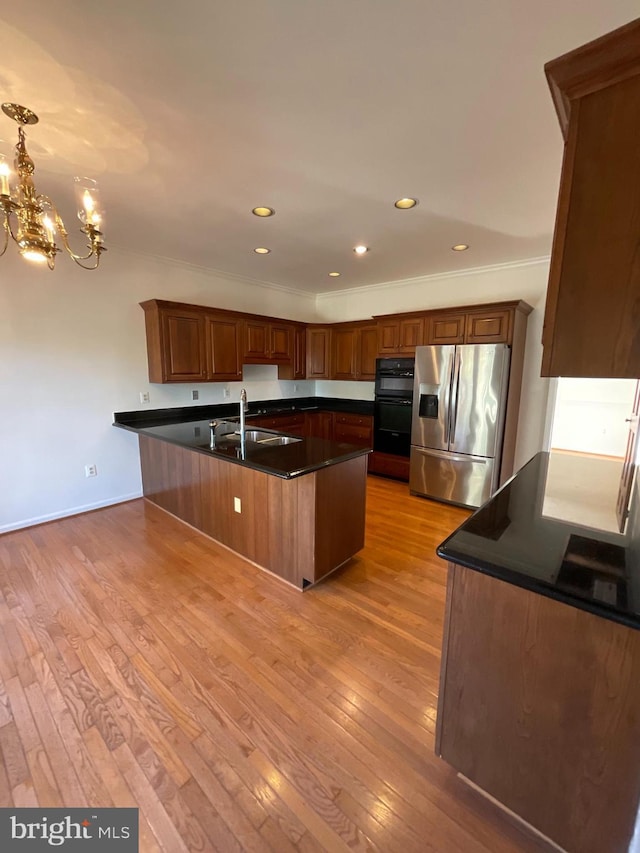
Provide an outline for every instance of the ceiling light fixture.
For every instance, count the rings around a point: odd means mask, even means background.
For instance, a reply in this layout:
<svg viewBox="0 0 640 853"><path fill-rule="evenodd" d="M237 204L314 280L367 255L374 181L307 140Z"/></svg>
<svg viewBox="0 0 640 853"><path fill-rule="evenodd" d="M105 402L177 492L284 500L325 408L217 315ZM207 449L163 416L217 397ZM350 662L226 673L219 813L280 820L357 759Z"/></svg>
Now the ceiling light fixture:
<svg viewBox="0 0 640 853"><path fill-rule="evenodd" d="M358 255L363 255L369 251L368 247L363 245L359 245L354 247L353 251Z"/></svg>
<svg viewBox="0 0 640 853"><path fill-rule="evenodd" d="M54 241L55 232L59 232L63 247L73 260L84 269L95 269L99 264L101 253L107 250L102 244L103 234L101 230L103 219L96 182L87 178L74 178L78 208L78 216L82 224L81 231L89 240L87 255L79 255L73 252L68 241L68 234L59 213L49 197L37 193L33 179L35 166L26 149L25 125L35 125L38 121L37 115L27 108L14 103L2 103L2 111L18 123L18 142L15 148L14 168L17 175L17 184L12 187L10 181L11 169L4 156L0 154L0 209L4 214L4 242L0 256L6 252L10 236L15 241L22 256L28 260L47 264L50 269L54 269L56 254L61 251ZM93 258L92 266L83 263Z"/></svg>
<svg viewBox="0 0 640 853"><path fill-rule="evenodd" d="M470 248L468 244L457 244L451 247L453 251L460 252L464 251Z"/></svg>
<svg viewBox="0 0 640 853"><path fill-rule="evenodd" d="M332 271L334 272L330 272L327 274L331 277L338 277L342 274L341 273L337 271Z"/></svg>
<svg viewBox="0 0 640 853"><path fill-rule="evenodd" d="M262 217L269 217L275 215L275 210L269 207L259 206L252 209L252 213L257 216Z"/></svg>
<svg viewBox="0 0 640 853"><path fill-rule="evenodd" d="M414 198L401 198L394 202L394 206L398 209L404 210L413 208L418 204L418 200Z"/></svg>
<svg viewBox="0 0 640 853"><path fill-rule="evenodd" d="M270 253L271 249L264 247L258 247L254 249L254 252L258 254L266 254Z"/></svg>

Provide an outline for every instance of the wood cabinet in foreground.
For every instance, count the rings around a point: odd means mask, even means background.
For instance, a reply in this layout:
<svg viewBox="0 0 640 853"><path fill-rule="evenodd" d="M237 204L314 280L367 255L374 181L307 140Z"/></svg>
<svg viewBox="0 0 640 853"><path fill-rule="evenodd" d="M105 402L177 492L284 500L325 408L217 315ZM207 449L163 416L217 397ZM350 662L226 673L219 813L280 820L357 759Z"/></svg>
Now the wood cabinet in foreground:
<svg viewBox="0 0 640 853"><path fill-rule="evenodd" d="M544 322L542 376L638 378L640 370L640 169L640 18L545 65L565 144Z"/></svg>
<svg viewBox="0 0 640 853"><path fill-rule="evenodd" d="M640 801L640 631L464 567L449 564L435 751L465 777L565 850L583 853L623 853L630 845Z"/></svg>

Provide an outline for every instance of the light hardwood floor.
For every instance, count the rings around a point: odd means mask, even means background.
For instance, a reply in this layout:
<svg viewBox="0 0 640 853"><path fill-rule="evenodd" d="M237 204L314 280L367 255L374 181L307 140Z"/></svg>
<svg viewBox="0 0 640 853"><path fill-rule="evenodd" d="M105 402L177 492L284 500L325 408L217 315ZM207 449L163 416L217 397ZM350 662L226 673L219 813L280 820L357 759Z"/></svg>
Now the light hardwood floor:
<svg viewBox="0 0 640 853"><path fill-rule="evenodd" d="M433 549L468 513L408 495L407 485L369 476L366 547L359 555L321 584L302 593L278 581L142 499L0 537L0 806L139 806L142 853L154 851L376 851L408 853L471 851L490 853L546 850L461 781L433 752L446 571Z"/></svg>

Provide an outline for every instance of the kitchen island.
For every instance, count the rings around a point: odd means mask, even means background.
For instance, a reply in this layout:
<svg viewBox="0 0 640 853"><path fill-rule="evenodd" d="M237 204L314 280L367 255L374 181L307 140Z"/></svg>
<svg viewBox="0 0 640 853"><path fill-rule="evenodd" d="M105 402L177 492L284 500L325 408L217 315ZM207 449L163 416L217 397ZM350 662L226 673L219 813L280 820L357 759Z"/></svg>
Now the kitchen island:
<svg viewBox="0 0 640 853"><path fill-rule="evenodd" d="M279 444L277 432L261 429L261 439L241 443L238 436L218 436L214 449L210 447L210 414L199 420L177 420L161 423L149 413L146 418L116 417L115 426L138 433L144 497L259 566L301 589L319 581L353 556L364 544L367 448L321 438L292 436L289 443Z"/></svg>
<svg viewBox="0 0 640 853"><path fill-rule="evenodd" d="M449 561L447 596L435 751L466 778L565 850L593 853L628 851L635 831L640 803L640 512L636 493L624 535L590 529L545 515L544 497L549 454L540 453L438 548L438 554Z"/></svg>

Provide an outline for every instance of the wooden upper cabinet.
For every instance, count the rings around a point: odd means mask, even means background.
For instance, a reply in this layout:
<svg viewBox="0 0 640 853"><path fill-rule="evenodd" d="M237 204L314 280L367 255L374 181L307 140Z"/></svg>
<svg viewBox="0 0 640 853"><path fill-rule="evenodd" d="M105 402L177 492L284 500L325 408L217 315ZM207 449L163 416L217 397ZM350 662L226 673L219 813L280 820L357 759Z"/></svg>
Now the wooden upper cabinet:
<svg viewBox="0 0 640 853"><path fill-rule="evenodd" d="M308 379L331 379L331 366L330 362L331 352L331 331L329 327L312 326L308 326L306 344L307 374Z"/></svg>
<svg viewBox="0 0 640 853"><path fill-rule="evenodd" d="M640 18L547 64L545 69L565 139L565 146L544 322L542 376L561 376L639 378L640 372L640 162Z"/></svg>
<svg viewBox="0 0 640 853"><path fill-rule="evenodd" d="M426 343L430 345L451 344L457 344L464 343L465 339L466 314L434 314L428 318L428 329L426 337Z"/></svg>
<svg viewBox="0 0 640 853"><path fill-rule="evenodd" d="M500 310L490 310L470 312L466 317L464 342L469 344L486 343L510 343L511 335L510 325L513 317L513 309L504 309Z"/></svg>
<svg viewBox="0 0 640 853"><path fill-rule="evenodd" d="M306 357L306 330L305 326L299 325L294 328L293 379L305 379L307 374Z"/></svg>
<svg viewBox="0 0 640 853"><path fill-rule="evenodd" d="M244 320L244 343L243 360L247 363L274 363L293 360L293 325L285 323L272 322L256 318Z"/></svg>
<svg viewBox="0 0 640 853"><path fill-rule="evenodd" d="M205 332L206 336L208 373L207 378L211 381L231 381L240 379L242 375L240 359L240 343L242 327L242 323L232 318L221 318L214 315L205 315Z"/></svg>
<svg viewBox="0 0 640 853"><path fill-rule="evenodd" d="M377 325L350 324L345 326L337 325L332 328L332 355L333 363L332 378L338 380L375 380L375 363L377 355L378 339Z"/></svg>
<svg viewBox="0 0 640 853"><path fill-rule="evenodd" d="M375 379L376 365L376 360L378 353L378 332L377 325L368 325L360 328L359 333L358 349L357 356L358 360L357 371L357 378L360 380L368 380L372 381Z"/></svg>
<svg viewBox="0 0 640 853"><path fill-rule="evenodd" d="M141 304L145 312L149 380L153 383L184 382L197 382L206 381L207 374L204 323L204 315L188 306L176 305L155 300L149 300Z"/></svg>
<svg viewBox="0 0 640 853"><path fill-rule="evenodd" d="M332 351L333 365L332 378L338 380L352 380L356 378L356 329L351 327L341 328L336 327L332 331Z"/></svg>
<svg viewBox="0 0 640 853"><path fill-rule="evenodd" d="M424 317L396 317L381 319L377 321L378 345L378 353L383 356L390 355L411 355L415 353L415 347L424 344Z"/></svg>

